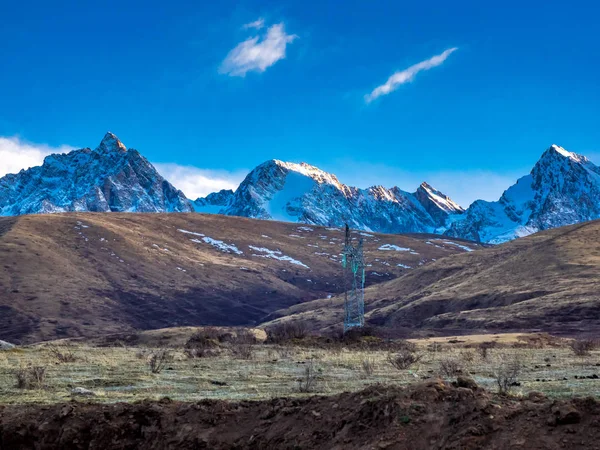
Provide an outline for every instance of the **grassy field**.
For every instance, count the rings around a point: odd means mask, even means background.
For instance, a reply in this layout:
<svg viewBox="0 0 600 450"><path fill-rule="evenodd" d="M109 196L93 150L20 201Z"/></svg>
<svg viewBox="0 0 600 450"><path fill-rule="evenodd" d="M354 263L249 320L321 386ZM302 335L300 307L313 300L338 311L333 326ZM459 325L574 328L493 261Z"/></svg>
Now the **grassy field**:
<svg viewBox="0 0 600 450"><path fill-rule="evenodd" d="M373 383L404 385L439 376L450 380L456 376L445 374L442 365L456 361L463 374L471 376L479 385L496 391L496 375L506 364L517 360L521 368L512 392L515 396L538 390L551 397L600 396L600 379L592 378L600 373L600 351L593 351L587 356L577 358L568 347L514 348L509 343L515 340L498 337L498 341L507 346L489 349L485 359L478 348L465 348L469 340L453 344L425 340L417 341L417 354L423 358L408 369L398 371L389 361L389 351L345 348L317 348L255 344L250 360L237 358L225 348L217 356L204 358L189 358L181 348L170 350L173 358L160 373L151 373L148 362L156 349L145 347L99 347L81 343L61 344L57 346L40 345L0 351L0 404L32 403L55 403L76 398L102 402L132 401L167 397L178 400L193 401L206 398L240 400L252 400L286 396L301 396L355 391ZM44 384L31 389L17 388L16 371L32 366L46 367ZM300 392L299 381L306 382L308 369L314 376L314 384L308 393ZM93 397L74 396L71 391L78 386L93 391ZM73 362L60 362L55 353L56 348L60 353L73 355Z"/></svg>

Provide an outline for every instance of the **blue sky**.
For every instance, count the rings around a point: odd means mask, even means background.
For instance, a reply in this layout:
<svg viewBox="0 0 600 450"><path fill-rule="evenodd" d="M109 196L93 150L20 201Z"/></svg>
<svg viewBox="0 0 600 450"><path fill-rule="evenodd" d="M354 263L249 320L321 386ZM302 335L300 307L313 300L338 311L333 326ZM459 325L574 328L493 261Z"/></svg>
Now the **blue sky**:
<svg viewBox="0 0 600 450"><path fill-rule="evenodd" d="M465 205L477 198L495 199L519 175L527 173L546 147L554 143L592 158L600 152L600 66L597 24L600 8L593 1L415 2L383 1L259 1L172 2L35 2L5 2L0 8L0 160L0 171L13 170L56 148L96 146L107 129L116 133L126 145L138 149L188 195L236 184L246 171L269 158L307 162L337 174L341 181L363 187L377 183L412 190L424 179Z"/></svg>

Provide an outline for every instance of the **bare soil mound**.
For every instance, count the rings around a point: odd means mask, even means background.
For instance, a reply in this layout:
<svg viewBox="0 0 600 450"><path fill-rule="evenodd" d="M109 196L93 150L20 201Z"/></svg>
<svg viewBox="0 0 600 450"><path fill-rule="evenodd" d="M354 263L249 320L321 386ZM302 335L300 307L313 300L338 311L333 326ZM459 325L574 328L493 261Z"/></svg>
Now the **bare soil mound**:
<svg viewBox="0 0 600 450"><path fill-rule="evenodd" d="M555 401L534 393L523 399L514 399L493 395L464 380L459 387L438 381L401 388L374 386L358 393L346 393L330 397L284 398L261 402L234 403L210 400L193 403L174 402L166 399L159 402L105 405L74 403L49 406L8 406L0 409L0 449L32 448L41 449L195 449L200 448L223 449L227 448L270 449L334 449L367 448L408 449L552 449L559 448L596 449L600 440L600 403L591 398Z"/></svg>

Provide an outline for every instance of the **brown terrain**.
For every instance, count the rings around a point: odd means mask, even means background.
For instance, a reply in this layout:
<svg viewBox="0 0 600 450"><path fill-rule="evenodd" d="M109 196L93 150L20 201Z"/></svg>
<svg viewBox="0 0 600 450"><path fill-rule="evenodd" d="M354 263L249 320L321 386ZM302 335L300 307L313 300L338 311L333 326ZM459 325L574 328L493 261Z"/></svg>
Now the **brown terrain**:
<svg viewBox="0 0 600 450"><path fill-rule="evenodd" d="M368 324L389 329L400 335L468 334L515 331L545 331L567 335L600 334L600 220L546 231L497 246L438 260L411 271L391 281L371 286L365 291L366 319ZM301 320L315 329L326 330L342 322L343 298L338 296L330 299L308 302L275 312L270 316L274 323L289 320Z"/></svg>
<svg viewBox="0 0 600 450"><path fill-rule="evenodd" d="M178 326L215 325L254 325L272 312L304 302L337 294L342 292L340 254L344 233L339 229L213 215L191 214L70 213L0 218L0 339L15 343L28 343L44 340ZM367 286L397 278L406 272L437 259L464 252L460 245L478 248L477 244L454 239L443 244L436 236L418 235L391 235L353 232L354 238L363 237L368 260ZM404 250L379 250L386 244L397 246ZM435 245L429 239L438 239Z"/></svg>
<svg viewBox="0 0 600 450"><path fill-rule="evenodd" d="M600 404L592 398L567 400L551 400L538 392L519 399L491 394L477 387L470 379L460 379L454 384L436 381L413 385L408 388L372 386L362 391L326 397L282 398L257 402L226 402L212 399L187 404L166 399L156 402L122 403L110 405L88 404L73 402L48 406L0 406L0 449L32 448L41 449L199 449L305 449L461 449L597 449L600 436Z"/></svg>

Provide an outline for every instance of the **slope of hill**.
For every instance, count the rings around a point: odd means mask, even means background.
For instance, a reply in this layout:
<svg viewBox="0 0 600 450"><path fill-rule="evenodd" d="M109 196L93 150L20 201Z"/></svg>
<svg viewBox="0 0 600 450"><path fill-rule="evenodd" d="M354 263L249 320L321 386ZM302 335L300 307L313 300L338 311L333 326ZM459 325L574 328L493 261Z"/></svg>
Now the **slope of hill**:
<svg viewBox="0 0 600 450"><path fill-rule="evenodd" d="M230 325L253 324L275 310L341 292L339 253L342 247L342 229L317 227L215 215L173 214L68 213L0 218L0 339L15 343L71 336L93 336L101 333L191 325ZM477 247L461 240L433 243L428 236L385 235L355 232L354 238L363 237L369 257L367 284L389 280L435 259Z"/></svg>
<svg viewBox="0 0 600 450"><path fill-rule="evenodd" d="M384 327L399 333L420 330L423 334L439 332L449 334L518 330L523 331L543 330L558 333L600 333L600 221L595 221L545 231L495 247L442 259L417 269L391 281L369 287L365 294L367 324ZM304 320L316 329L326 329L342 320L343 300L340 296L329 299L313 301L275 312L270 318L276 322L283 320Z"/></svg>
<svg viewBox="0 0 600 450"><path fill-rule="evenodd" d="M182 192L176 189L158 173L154 167L136 150L126 148L113 133L107 133L97 148L93 150L88 148L77 150L64 154L54 154L46 157L42 166L35 167L0 178L0 215L16 215L36 213L52 213L70 211L83 211L106 212L110 211L131 212L185 212L192 211L192 205Z"/></svg>
<svg viewBox="0 0 600 450"><path fill-rule="evenodd" d="M346 222L353 228L371 231L392 233L405 232L432 232L445 224L449 216L463 212L462 208L446 196L424 182L415 193L405 192L396 187L389 189L377 185L367 189L360 189L342 184L335 175L323 171L306 163L297 164L274 160L270 160L256 167L245 179L220 212L223 214L331 226L341 226Z"/></svg>

